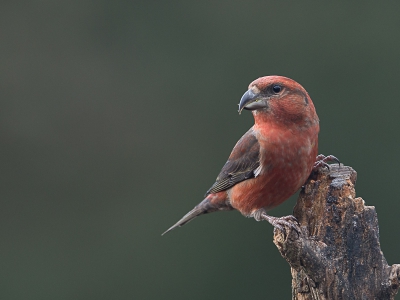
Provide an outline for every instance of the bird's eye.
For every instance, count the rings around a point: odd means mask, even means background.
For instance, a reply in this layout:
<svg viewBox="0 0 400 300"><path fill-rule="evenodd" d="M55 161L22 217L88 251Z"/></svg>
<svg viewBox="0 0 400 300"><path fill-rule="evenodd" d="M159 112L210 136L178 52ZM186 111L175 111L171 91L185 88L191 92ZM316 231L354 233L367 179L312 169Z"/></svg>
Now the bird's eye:
<svg viewBox="0 0 400 300"><path fill-rule="evenodd" d="M277 94L281 92L282 88L280 85L274 85L272 89L273 89L273 92Z"/></svg>

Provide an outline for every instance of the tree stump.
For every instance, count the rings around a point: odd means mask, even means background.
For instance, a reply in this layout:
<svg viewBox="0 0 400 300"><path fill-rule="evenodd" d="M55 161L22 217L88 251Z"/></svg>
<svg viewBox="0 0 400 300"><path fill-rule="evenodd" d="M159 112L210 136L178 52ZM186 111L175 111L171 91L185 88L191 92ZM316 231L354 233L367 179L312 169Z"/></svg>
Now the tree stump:
<svg viewBox="0 0 400 300"><path fill-rule="evenodd" d="M287 227L285 232L274 230L274 242L281 254L291 266L292 282L292 299L300 300L323 299L394 299L399 288L400 276L400 264L389 266L380 248L378 221L374 206L365 206L363 199L355 196L355 186L357 174L351 167L334 165L330 165L329 170L323 168L312 174L301 191L293 214L298 219L300 226L300 232Z"/></svg>

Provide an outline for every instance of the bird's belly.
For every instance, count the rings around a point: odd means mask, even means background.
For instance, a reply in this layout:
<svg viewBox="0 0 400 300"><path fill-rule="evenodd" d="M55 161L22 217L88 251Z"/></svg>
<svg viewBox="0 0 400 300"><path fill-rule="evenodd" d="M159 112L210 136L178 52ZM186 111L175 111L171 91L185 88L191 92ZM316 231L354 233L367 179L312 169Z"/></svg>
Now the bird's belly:
<svg viewBox="0 0 400 300"><path fill-rule="evenodd" d="M316 151L308 151L307 155L292 155L296 159L288 160L278 154L274 155L269 154L268 159L263 162L264 169L258 177L238 183L237 185L233 186L229 194L230 202L233 207L238 210L244 215L249 216L256 210L263 208L267 210L274 208L286 200L296 192L304 183L311 172L315 159Z"/></svg>

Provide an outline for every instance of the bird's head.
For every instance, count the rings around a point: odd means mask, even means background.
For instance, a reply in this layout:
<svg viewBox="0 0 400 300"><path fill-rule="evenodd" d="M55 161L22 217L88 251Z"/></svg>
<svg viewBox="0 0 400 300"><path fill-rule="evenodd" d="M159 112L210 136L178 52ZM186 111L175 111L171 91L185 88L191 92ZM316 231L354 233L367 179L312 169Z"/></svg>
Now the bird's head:
<svg viewBox="0 0 400 300"><path fill-rule="evenodd" d="M241 99L239 105L239 114L244 109L252 111L256 121L259 119L267 119L280 122L304 125L318 124L318 118L312 101L306 90L299 84L295 81L289 78L280 76L265 76L257 79L250 84L248 90Z"/></svg>

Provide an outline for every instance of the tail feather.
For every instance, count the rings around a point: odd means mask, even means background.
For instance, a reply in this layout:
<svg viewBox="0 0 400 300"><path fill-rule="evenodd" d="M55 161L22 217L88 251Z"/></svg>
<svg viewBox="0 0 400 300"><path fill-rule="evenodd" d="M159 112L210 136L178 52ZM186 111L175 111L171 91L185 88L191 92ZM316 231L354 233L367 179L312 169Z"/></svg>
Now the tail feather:
<svg viewBox="0 0 400 300"><path fill-rule="evenodd" d="M233 209L231 205L226 201L225 195L221 194L209 194L205 199L196 206L175 224L162 234L163 235L172 230L176 228L184 225L192 220L198 216L208 213L221 210L229 210Z"/></svg>
<svg viewBox="0 0 400 300"><path fill-rule="evenodd" d="M207 212L204 206L202 206L199 204L193 209L184 216L175 224L163 233L161 234L163 235L172 230L178 227L180 227L184 225L192 220L198 216L203 214Z"/></svg>

